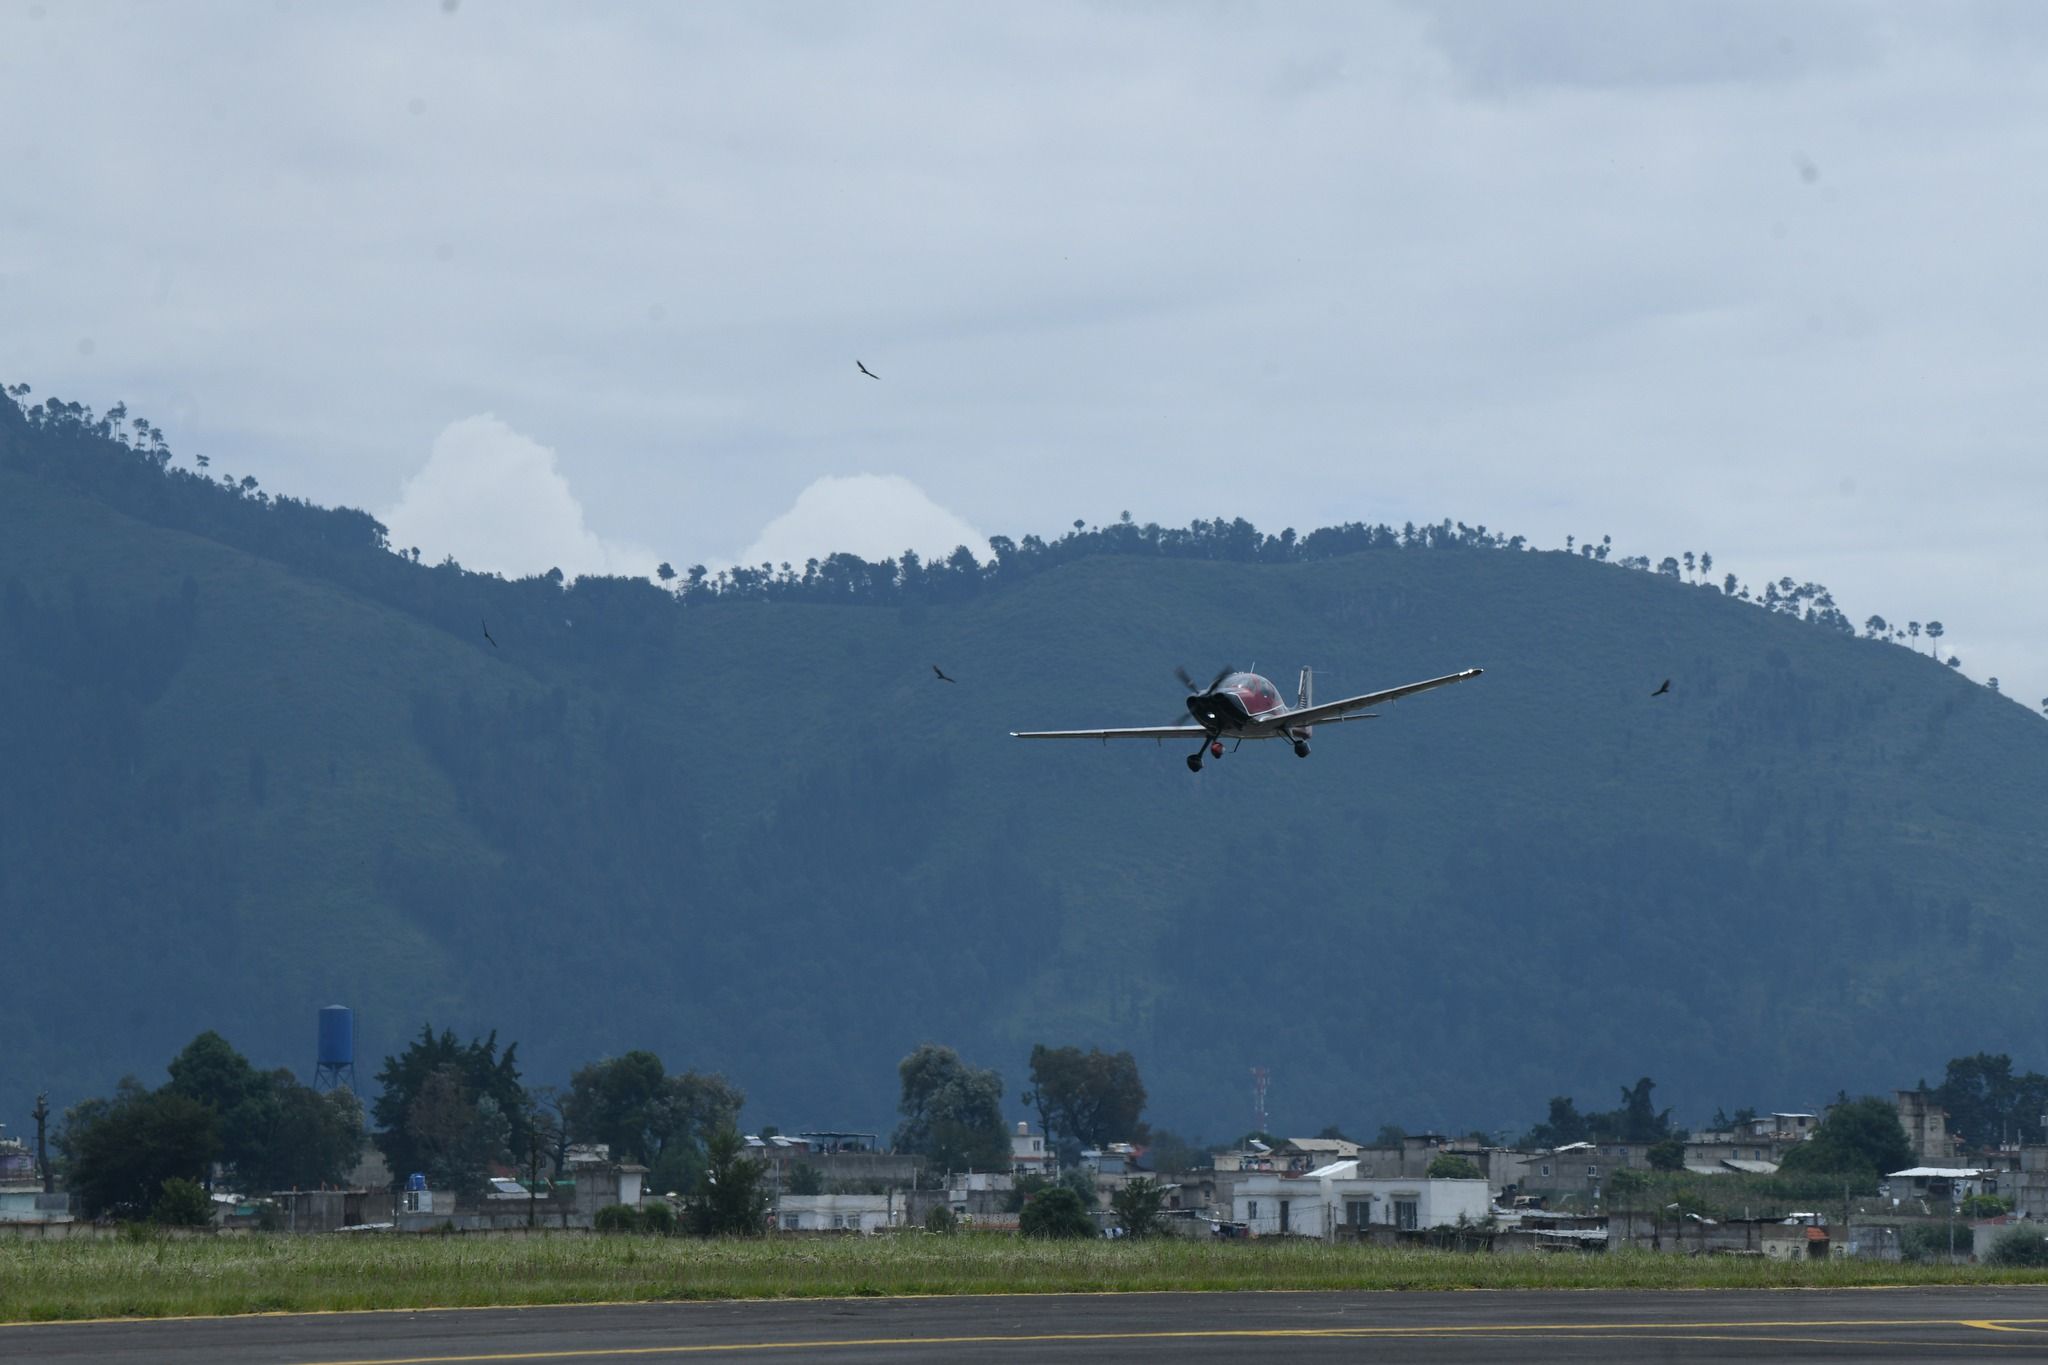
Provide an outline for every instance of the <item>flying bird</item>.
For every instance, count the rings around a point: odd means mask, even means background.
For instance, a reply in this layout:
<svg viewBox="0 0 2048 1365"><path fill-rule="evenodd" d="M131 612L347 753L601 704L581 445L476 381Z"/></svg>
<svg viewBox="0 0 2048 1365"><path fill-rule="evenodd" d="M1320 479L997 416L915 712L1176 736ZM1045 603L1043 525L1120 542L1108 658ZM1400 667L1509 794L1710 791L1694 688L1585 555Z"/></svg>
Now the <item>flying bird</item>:
<svg viewBox="0 0 2048 1365"><path fill-rule="evenodd" d="M492 644L494 648L498 647L497 643L488 630L487 622L480 618L480 623L482 627L484 638Z"/></svg>
<svg viewBox="0 0 2048 1365"><path fill-rule="evenodd" d="M1654 691L1651 696L1660 696L1668 693L1671 687L1671 680L1667 678L1662 683L1659 688Z"/></svg>
<svg viewBox="0 0 2048 1365"><path fill-rule="evenodd" d="M857 359L856 364L858 371L872 379L878 380L879 376L875 375L865 367L864 363Z"/></svg>
<svg viewBox="0 0 2048 1365"><path fill-rule="evenodd" d="M938 680L944 681L950 683L956 683L957 680L953 679L942 671L938 665L934 664L931 667Z"/></svg>

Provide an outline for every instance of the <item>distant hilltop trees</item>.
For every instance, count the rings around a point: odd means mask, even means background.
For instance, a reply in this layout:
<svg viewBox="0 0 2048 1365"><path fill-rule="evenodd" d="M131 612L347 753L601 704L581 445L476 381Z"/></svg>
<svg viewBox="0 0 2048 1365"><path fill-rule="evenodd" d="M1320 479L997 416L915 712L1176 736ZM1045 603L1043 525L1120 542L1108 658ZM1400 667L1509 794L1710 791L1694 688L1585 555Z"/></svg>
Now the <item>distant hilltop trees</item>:
<svg viewBox="0 0 2048 1365"><path fill-rule="evenodd" d="M12 427L36 439L0 440L0 459L79 486L142 519L178 526L300 568L311 569L452 630L468 633L480 609L496 620L515 622L526 606L544 634L564 618L546 602L566 591L584 603L586 623L628 631L665 605L750 600L857 605L943 604L994 592L1068 563L1100 555L1268 564L1303 563L1370 551L1523 552L1537 549L1528 539L1453 520L1400 526L1351 522L1298 534L1292 527L1270 535L1243 518L1196 520L1182 528L1135 522L1128 510L1112 525L1092 527L1079 519L1058 538L992 536L986 562L962 546L943 558L924 559L914 552L872 561L845 552L793 563L676 570L665 561L653 580L588 576L569 582L558 568L515 580L465 570L451 558L423 567L419 548L391 546L386 528L368 513L267 494L253 477L211 472L207 456L194 456L195 469L178 468L161 429L118 402L101 415L85 404L50 397L30 406L28 384L1 389L0 438ZM1824 585L1782 577L1755 590L1728 572L1716 584L1712 553L1688 551L1653 562L1647 555L1614 557L1611 535L1594 542L1567 535L1564 551L1590 561L1668 577L1718 591L1728 597L1852 636L1859 632ZM1895 624L1872 614L1861 635L1916 649L1924 635L1933 656L1960 670L1960 658L1941 655L1942 622Z"/></svg>

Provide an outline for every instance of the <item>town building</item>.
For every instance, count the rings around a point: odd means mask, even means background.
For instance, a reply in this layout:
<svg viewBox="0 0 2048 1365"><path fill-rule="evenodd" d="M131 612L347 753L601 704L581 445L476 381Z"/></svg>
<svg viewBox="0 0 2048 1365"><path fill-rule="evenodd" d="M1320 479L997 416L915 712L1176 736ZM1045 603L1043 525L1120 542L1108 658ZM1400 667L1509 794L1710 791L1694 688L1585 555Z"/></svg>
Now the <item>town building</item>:
<svg viewBox="0 0 2048 1365"><path fill-rule="evenodd" d="M900 1225L906 1205L892 1192L881 1194L859 1194L781 1195L775 1206L776 1228L788 1232L833 1232L871 1234Z"/></svg>
<svg viewBox="0 0 2048 1365"><path fill-rule="evenodd" d="M1929 1167L1949 1167L1954 1165L1956 1146L1948 1129L1946 1112L1935 1101L1933 1092L1922 1087L1909 1090L1894 1090L1894 1100L1900 1123L1906 1132L1918 1164Z"/></svg>
<svg viewBox="0 0 2048 1365"><path fill-rule="evenodd" d="M1374 1225L1408 1232L1481 1223L1490 1215L1490 1201L1485 1180L1360 1176L1356 1160L1345 1160L1303 1173L1260 1172L1245 1176L1232 1191L1231 1217L1253 1236L1295 1235L1333 1239L1347 1229L1354 1234Z"/></svg>
<svg viewBox="0 0 2048 1365"><path fill-rule="evenodd" d="M1034 1132L1029 1121L1019 1121L1011 1138L1011 1174L1016 1177L1032 1175L1048 1179L1057 1173L1057 1161L1054 1153L1048 1150L1045 1136Z"/></svg>

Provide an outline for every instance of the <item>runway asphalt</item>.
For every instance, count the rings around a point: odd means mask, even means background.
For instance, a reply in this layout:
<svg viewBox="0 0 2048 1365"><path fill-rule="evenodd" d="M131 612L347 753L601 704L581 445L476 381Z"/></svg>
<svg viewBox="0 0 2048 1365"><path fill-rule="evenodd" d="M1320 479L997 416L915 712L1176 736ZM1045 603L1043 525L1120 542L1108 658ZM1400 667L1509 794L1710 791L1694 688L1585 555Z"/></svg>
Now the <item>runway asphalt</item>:
<svg viewBox="0 0 2048 1365"><path fill-rule="evenodd" d="M1961 1360L2048 1358L2048 1286L1816 1291L1309 1293L1059 1295L662 1304L297 1315L0 1326L0 1360L66 1363L150 1361L176 1365L459 1365L470 1362L642 1362L716 1360L861 1365L883 1362L1380 1361L1670 1361Z"/></svg>

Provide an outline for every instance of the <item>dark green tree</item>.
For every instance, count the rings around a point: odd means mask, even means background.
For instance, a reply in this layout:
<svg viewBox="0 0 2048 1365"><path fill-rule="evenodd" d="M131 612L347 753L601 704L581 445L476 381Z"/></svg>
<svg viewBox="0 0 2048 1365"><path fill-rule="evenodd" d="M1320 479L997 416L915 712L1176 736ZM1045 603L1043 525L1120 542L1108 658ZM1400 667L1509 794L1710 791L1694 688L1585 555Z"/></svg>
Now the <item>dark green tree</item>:
<svg viewBox="0 0 2048 1365"><path fill-rule="evenodd" d="M649 1051L636 1050L582 1067L572 1073L566 1108L572 1142L606 1144L614 1160L647 1164L658 1153L665 1116L661 1113L666 1073L660 1058Z"/></svg>
<svg viewBox="0 0 2048 1365"><path fill-rule="evenodd" d="M1009 1142L1000 1107L1003 1090L998 1071L969 1067L952 1048L925 1043L899 1064L901 1091L899 1110L905 1118L894 1136L897 1149L921 1155L941 1170L996 1169L1008 1166Z"/></svg>
<svg viewBox="0 0 2048 1365"><path fill-rule="evenodd" d="M203 1104L217 1116L221 1145L219 1158L236 1188L259 1192L342 1183L357 1164L365 1140L360 1103L344 1090L322 1095L299 1083L289 1070L258 1071L218 1033L209 1030L195 1037L168 1065L170 1080L163 1089Z"/></svg>
<svg viewBox="0 0 2048 1365"><path fill-rule="evenodd" d="M736 1125L745 1095L721 1076L688 1072L671 1075L654 1053L637 1050L577 1069L562 1108L574 1141L607 1144L614 1159L649 1165L654 1189L690 1190L702 1166L704 1143L710 1133L723 1126Z"/></svg>
<svg viewBox="0 0 2048 1365"><path fill-rule="evenodd" d="M822 1194L824 1190L824 1180L820 1171L810 1163L796 1162L790 1169L787 1181L787 1193L807 1196Z"/></svg>
<svg viewBox="0 0 2048 1365"><path fill-rule="evenodd" d="M1035 1044L1030 1057L1032 1088L1024 1100L1039 1110L1046 1123L1048 1135L1098 1148L1110 1142L1141 1142L1145 1133L1140 1119L1147 1095L1131 1052L1108 1054L1092 1048L1084 1054L1078 1047L1049 1048Z"/></svg>
<svg viewBox="0 0 2048 1365"><path fill-rule="evenodd" d="M1155 1235L1161 1231L1161 1213L1165 1198L1165 1189L1150 1178L1139 1178L1130 1181L1111 1195L1110 1205L1118 1224L1129 1238L1142 1238Z"/></svg>
<svg viewBox="0 0 2048 1365"><path fill-rule="evenodd" d="M361 1102L347 1090L337 1089L323 1094L298 1083L288 1070L268 1073L262 1096L231 1113L225 1120L240 1154L234 1163L236 1186L251 1193L314 1188L345 1183L359 1163L366 1140Z"/></svg>
<svg viewBox="0 0 2048 1365"><path fill-rule="evenodd" d="M206 1106L218 1117L221 1145L219 1160L236 1169L260 1163L271 1098L269 1078L258 1071L220 1034L210 1029L196 1036L167 1066L171 1078L165 1089ZM212 1189L210 1171L201 1183Z"/></svg>
<svg viewBox="0 0 2048 1365"><path fill-rule="evenodd" d="M1645 1076L1631 1086L1621 1087L1621 1106L1614 1110L1580 1114L1572 1097L1560 1096L1551 1098L1547 1120L1534 1126L1523 1139L1524 1146L1553 1147L1584 1141L1607 1142L1657 1142L1673 1134L1669 1110L1657 1111L1650 1099L1656 1082Z"/></svg>
<svg viewBox="0 0 2048 1365"><path fill-rule="evenodd" d="M1095 1220L1074 1191L1061 1185L1055 1185L1033 1195L1023 1206L1019 1216L1020 1233L1027 1237L1051 1239L1090 1239L1100 1235Z"/></svg>
<svg viewBox="0 0 2048 1365"><path fill-rule="evenodd" d="M2033 1072L2016 1075L2009 1055L1981 1053L1948 1061L1943 1082L1931 1092L1936 1103L1947 1112L1949 1131L1977 1147L1990 1147L2029 1134L2042 1135L2041 1116L2048 1111L2048 1076Z"/></svg>
<svg viewBox="0 0 2048 1365"><path fill-rule="evenodd" d="M1484 1179L1484 1173L1470 1160L1464 1156L1448 1153L1441 1153L1431 1160L1425 1172L1429 1179Z"/></svg>
<svg viewBox="0 0 2048 1365"><path fill-rule="evenodd" d="M1532 1127L1522 1140L1523 1147L1556 1147L1587 1140L1588 1134L1586 1119L1576 1109L1575 1101L1570 1096L1555 1096L1550 1099L1547 1119Z"/></svg>
<svg viewBox="0 0 2048 1365"><path fill-rule="evenodd" d="M386 1057L378 1077L382 1089L372 1109L379 1128L375 1140L397 1182L413 1172L425 1173L433 1186L461 1191L481 1188L493 1161L521 1159L526 1153L527 1093L519 1083L515 1043L498 1050L495 1033L463 1045L450 1030L436 1034L427 1025L402 1054Z"/></svg>
<svg viewBox="0 0 2048 1365"><path fill-rule="evenodd" d="M131 1078L124 1079L112 1100L91 1099L69 1109L56 1141L64 1158L67 1187L87 1217L145 1218L161 1196L167 1179L201 1181L220 1152L219 1119L210 1107L167 1087L151 1093Z"/></svg>
<svg viewBox="0 0 2048 1365"><path fill-rule="evenodd" d="M1155 1128L1150 1131L1146 1151L1146 1159L1152 1169L1161 1172L1171 1172L1191 1170L1212 1165L1213 1160L1209 1152L1197 1141L1184 1138L1170 1130Z"/></svg>
<svg viewBox="0 0 2048 1365"><path fill-rule="evenodd" d="M1675 1172L1684 1169L1685 1144L1683 1139L1673 1136L1653 1144L1645 1154L1652 1169L1665 1172Z"/></svg>
<svg viewBox="0 0 2048 1365"><path fill-rule="evenodd" d="M1912 1165L1911 1144L1891 1102L1872 1095L1834 1105L1809 1140L1787 1150L1780 1164L1785 1172L1829 1172L1853 1177L1870 1184L1880 1175Z"/></svg>
<svg viewBox="0 0 2048 1365"><path fill-rule="evenodd" d="M711 1133L706 1145L704 1174L691 1203L691 1227L700 1236L752 1236L764 1230L770 1198L765 1182L766 1164L746 1156L743 1140L736 1129L727 1125Z"/></svg>
<svg viewBox="0 0 2048 1365"><path fill-rule="evenodd" d="M161 1182L159 1193L150 1210L150 1221L161 1225L192 1228L210 1226L212 1219L212 1200L205 1188L197 1181L173 1176Z"/></svg>
<svg viewBox="0 0 2048 1365"><path fill-rule="evenodd" d="M1641 1077L1633 1087L1622 1087L1622 1108L1609 1117L1612 1139L1635 1143L1660 1141L1671 1135L1670 1110L1656 1111L1651 1099L1656 1084L1650 1077Z"/></svg>

